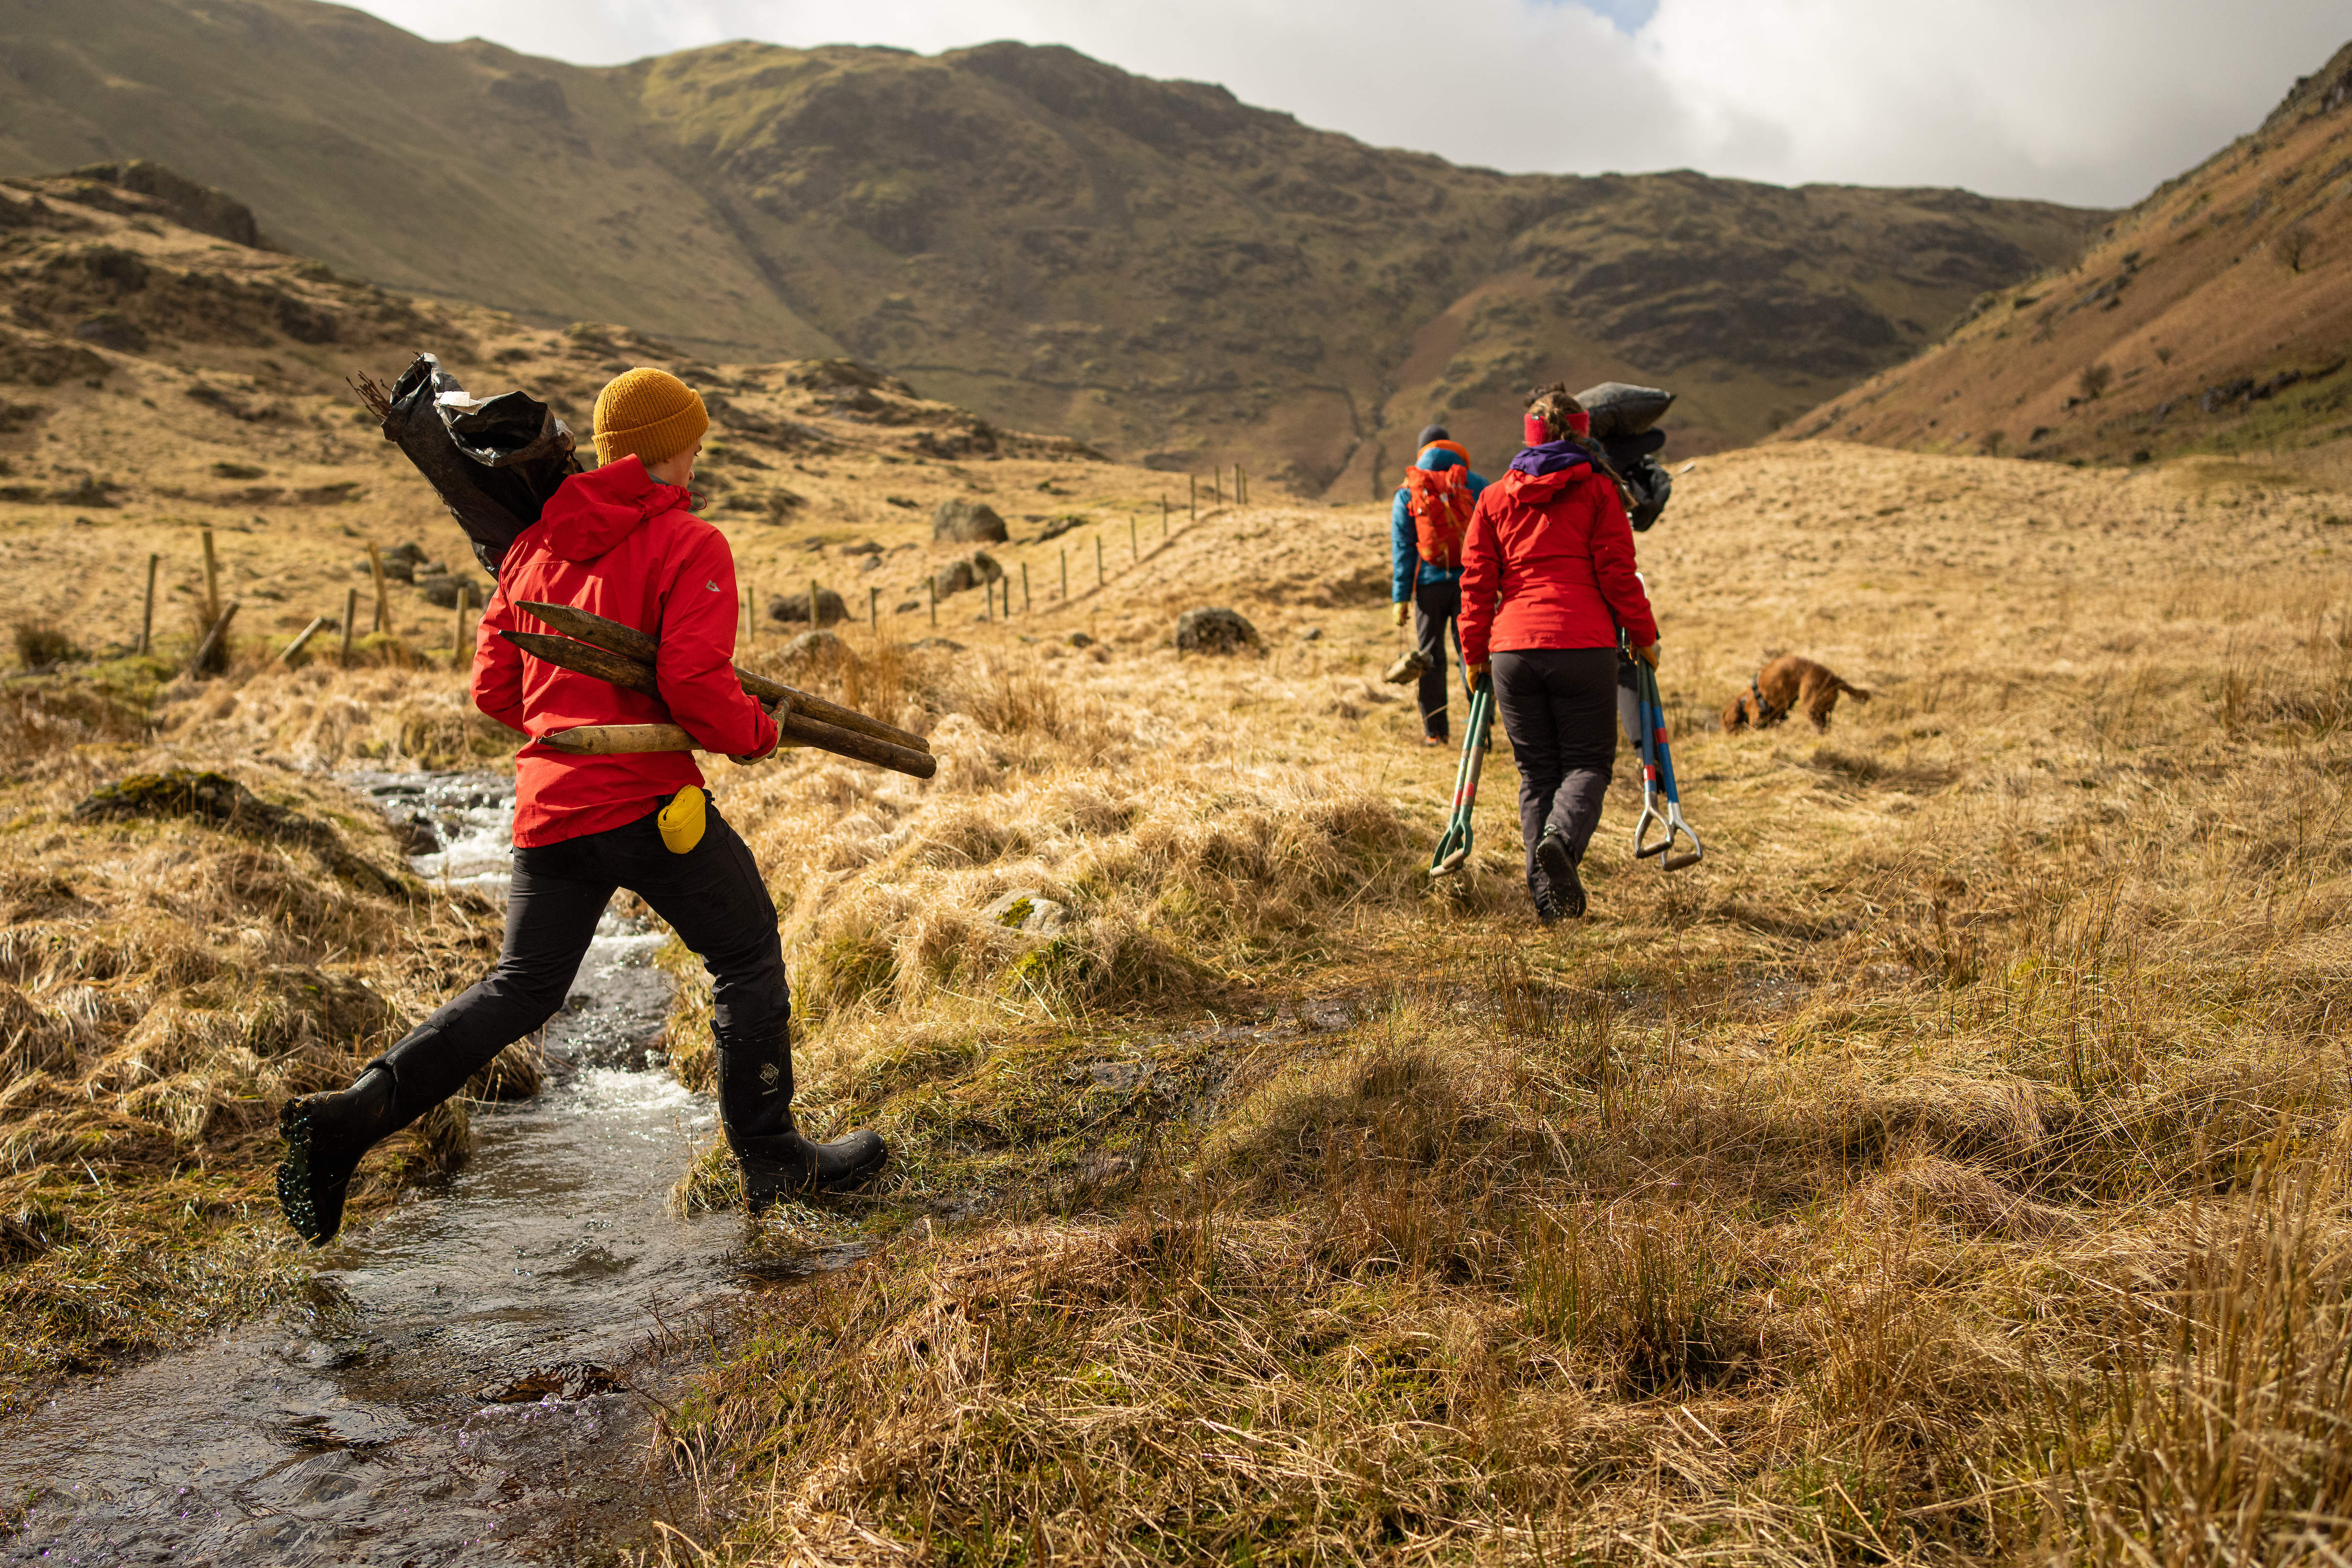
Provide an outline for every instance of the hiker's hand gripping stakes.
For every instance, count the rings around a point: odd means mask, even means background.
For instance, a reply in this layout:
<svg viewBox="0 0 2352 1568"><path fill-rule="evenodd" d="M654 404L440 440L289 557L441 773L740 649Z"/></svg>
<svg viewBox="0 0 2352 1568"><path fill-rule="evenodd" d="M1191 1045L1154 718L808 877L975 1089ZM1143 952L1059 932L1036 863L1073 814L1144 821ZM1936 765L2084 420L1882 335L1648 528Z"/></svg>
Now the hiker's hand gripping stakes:
<svg viewBox="0 0 2352 1568"><path fill-rule="evenodd" d="M1454 873L1465 864L1473 846L1473 810L1484 757L1486 753L1494 710L1492 677L1481 673L1473 687L1469 701L1465 745L1457 771L1451 818L1434 850L1429 874L1433 878Z"/></svg>
<svg viewBox="0 0 2352 1568"><path fill-rule="evenodd" d="M1636 661L1637 700L1641 726L1638 741L1643 767L1643 808L1636 825L1633 853L1637 859L1663 856L1661 869L1671 872L1700 863L1705 847L1681 813L1662 701L1654 668L1648 663ZM1687 852L1671 853L1677 835L1688 838ZM1664 830L1664 837L1653 844L1644 841L1654 826ZM1657 802L1662 792L1666 805L1663 816Z"/></svg>

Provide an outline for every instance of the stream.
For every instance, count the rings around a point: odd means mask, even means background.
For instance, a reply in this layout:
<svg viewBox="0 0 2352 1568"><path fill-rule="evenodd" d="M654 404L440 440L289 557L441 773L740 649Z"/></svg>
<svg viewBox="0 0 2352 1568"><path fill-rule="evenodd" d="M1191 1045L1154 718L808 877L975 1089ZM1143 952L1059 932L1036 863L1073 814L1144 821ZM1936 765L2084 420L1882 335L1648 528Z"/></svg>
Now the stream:
<svg viewBox="0 0 2352 1568"><path fill-rule="evenodd" d="M476 1148L461 1173L409 1193L389 1213L346 1234L320 1274L319 1307L290 1310L205 1345L61 1392L0 1437L0 1509L25 1504L16 1531L0 1542L0 1562L218 1564L569 1563L645 1535L650 1518L692 1519L692 1486L648 1462L651 1392L671 1385L662 1331L744 1287L738 1215L677 1216L667 1194L717 1124L713 1101L686 1090L647 1061L668 1005L669 982L650 962L658 933L608 914L546 1042L548 1084L532 1100L470 1107ZM507 881L512 798L506 780L459 775L348 774L394 816L428 826L434 847L413 861L420 876L501 893Z"/></svg>

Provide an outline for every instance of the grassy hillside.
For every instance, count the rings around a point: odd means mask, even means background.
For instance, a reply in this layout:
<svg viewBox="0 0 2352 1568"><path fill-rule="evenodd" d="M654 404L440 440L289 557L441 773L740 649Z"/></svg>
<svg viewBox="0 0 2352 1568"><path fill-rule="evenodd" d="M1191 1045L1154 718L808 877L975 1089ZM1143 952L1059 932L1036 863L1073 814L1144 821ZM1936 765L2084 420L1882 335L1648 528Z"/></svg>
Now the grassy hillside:
<svg viewBox="0 0 2352 1568"><path fill-rule="evenodd" d="M1371 494L1429 417L1444 417L1486 452L1515 444L1514 393L1533 378L1656 380L1682 391L1675 450L1688 454L1756 437L1790 412L1927 342L1973 296L2071 257L2103 215L1941 192L1769 187L1686 174L1587 179L1504 175L1363 144L1236 101L1220 87L1135 78L1065 49L1001 44L927 58L890 50L725 45L608 69L581 69L481 44L430 45L358 13L301 0L97 0L65 7L0 4L14 82L0 102L0 168L43 174L102 159L148 157L244 197L279 242L382 285L504 307L541 325L618 319L716 360L856 353L1001 423L1068 432L1135 461L1172 468L1239 459L1303 493Z"/></svg>
<svg viewBox="0 0 2352 1568"><path fill-rule="evenodd" d="M1789 440L1827 435L1927 450L2001 452L2077 462L2126 463L2191 452L2244 453L2342 482L2352 479L2352 45L2301 81L2261 127L2135 205L2074 264L1982 297L1950 338L1911 362L1875 376L1781 429Z"/></svg>

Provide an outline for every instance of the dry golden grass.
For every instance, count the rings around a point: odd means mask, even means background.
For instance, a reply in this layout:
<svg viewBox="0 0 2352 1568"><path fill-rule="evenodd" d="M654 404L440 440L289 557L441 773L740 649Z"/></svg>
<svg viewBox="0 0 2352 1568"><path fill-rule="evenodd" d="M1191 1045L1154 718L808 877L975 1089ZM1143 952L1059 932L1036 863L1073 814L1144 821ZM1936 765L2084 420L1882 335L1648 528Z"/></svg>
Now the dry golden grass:
<svg viewBox="0 0 2352 1568"><path fill-rule="evenodd" d="M14 1406L56 1373L95 1370L238 1318L298 1289L305 1273L268 1191L277 1106L291 1095L337 1086L496 952L497 911L478 896L426 887L409 875L381 816L316 770L359 754L398 757L403 738L438 736L448 691L414 692L400 671L307 672L152 689L157 668L122 662L94 673L11 685L0 736L0 1408ZM95 790L188 766L220 769L258 799L262 817L226 824L142 813L96 820L75 810ZM373 1207L406 1180L461 1158L467 1137L462 1105L422 1122L354 1195Z"/></svg>
<svg viewBox="0 0 2352 1568"><path fill-rule="evenodd" d="M1418 880L1452 762L1411 749L1412 716L1361 680L1389 649L1376 607L1234 582L1341 574L1379 540L1361 514L1269 510L1201 530L1094 606L902 666L903 719L930 728L943 768L928 790L804 755L721 788L776 881L809 1018L802 1099L821 1123L882 1126L901 1157L877 1203L789 1215L773 1246L892 1237L873 1262L745 1309L740 1341L669 1427L678 1458L740 1479L677 1554L735 1562L1559 1559L2332 1563L2352 1524L2343 1423L2352 1357L2345 991L2352 598L2328 522L2341 501L2245 468L2206 464L2125 476L1813 447L1711 461L1643 551L1664 610L1679 764L1710 860L1672 879L1624 859L1633 794L1622 778L1590 869L1596 917L1544 932L1522 910L1504 752L1489 773L1476 877L1448 897ZM1881 691L1832 729L1722 737L1706 717L1765 656L1793 648ZM1151 644L1219 559L1223 590L1269 633L1264 662L1181 663ZM1070 906L1074 923L1052 940L992 927L981 910L1022 889ZM1108 636L1108 658L1011 637L1078 625ZM698 1016L689 997L675 1041L691 1071Z"/></svg>
<svg viewBox="0 0 2352 1568"><path fill-rule="evenodd" d="M879 1125L898 1157L874 1199L789 1210L761 1230L772 1250L873 1243L866 1262L746 1302L696 1396L666 1417L664 1457L713 1479L681 1562L1561 1559L2332 1563L2352 1516L2340 1428L2352 1363L2345 995L2352 607L2329 495L2231 464L2111 473L1807 446L1710 459L1642 548L1666 626L1665 690L1705 866L1670 878L1625 858L1634 789L1621 776L1588 869L1595 917L1546 931L1525 912L1506 746L1489 767L1472 877L1438 893L1422 877L1454 762L1418 749L1410 705L1370 679L1394 649L1379 599L1384 523L1368 510L1261 507L1204 521L1071 605L952 630L961 649L849 638L847 657L790 673L930 734L942 767L928 786L804 752L751 770L710 764L719 806L754 842L779 900L802 1006L801 1105L815 1126ZM300 671L194 688L168 740L303 757L462 757L493 743L431 671ZM1832 728L1721 736L1710 715L1765 657L1812 655L1880 694ZM1207 601L1240 606L1266 634L1265 658L1180 661L1165 643L1174 611ZM708 1073L708 993L688 983L671 1026L672 1061L690 1082ZM1014 931L982 912L1020 891L1067 907L1058 933ZM109 753L49 752L51 818ZM687 1203L723 1202L732 1184L716 1149L680 1184Z"/></svg>

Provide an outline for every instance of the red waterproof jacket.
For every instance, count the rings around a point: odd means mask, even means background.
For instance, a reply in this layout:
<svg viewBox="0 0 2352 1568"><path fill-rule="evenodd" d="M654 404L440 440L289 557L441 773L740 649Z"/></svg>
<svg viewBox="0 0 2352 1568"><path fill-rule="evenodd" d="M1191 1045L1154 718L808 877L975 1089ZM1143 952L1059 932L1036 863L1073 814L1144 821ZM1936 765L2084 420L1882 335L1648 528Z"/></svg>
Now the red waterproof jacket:
<svg viewBox="0 0 2352 1568"><path fill-rule="evenodd" d="M509 545L479 629L471 694L482 712L532 737L583 724L677 722L707 751L746 756L766 750L777 740L777 726L731 673L739 604L731 551L722 533L688 510L689 492L653 479L632 456L565 480L536 522ZM514 842L522 847L543 845L620 826L656 810L668 796L704 779L688 752L577 756L531 742L519 752ZM658 700L529 657L497 634L503 630L552 633L555 629L514 607L518 600L573 605L646 632L657 640Z"/></svg>
<svg viewBox="0 0 2352 1568"><path fill-rule="evenodd" d="M1465 537L1459 634L1465 664L1485 663L1493 652L1615 647L1621 625L1638 647L1657 641L1657 626L1642 584L1637 579L1633 536L1615 485L1584 462L1559 471L1538 475L1515 468L1483 490Z"/></svg>

